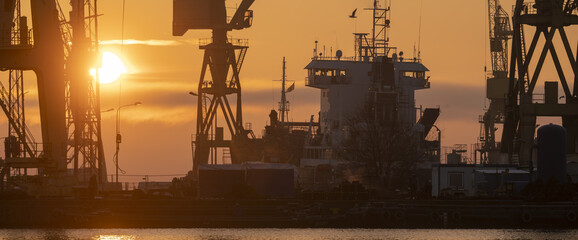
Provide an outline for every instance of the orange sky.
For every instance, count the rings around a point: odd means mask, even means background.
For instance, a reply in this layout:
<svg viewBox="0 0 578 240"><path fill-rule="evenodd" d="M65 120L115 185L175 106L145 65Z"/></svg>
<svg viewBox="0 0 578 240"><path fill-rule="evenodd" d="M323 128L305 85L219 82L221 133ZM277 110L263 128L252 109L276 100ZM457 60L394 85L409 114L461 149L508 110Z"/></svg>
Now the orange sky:
<svg viewBox="0 0 578 240"><path fill-rule="evenodd" d="M121 38L122 0L99 0L101 48L121 55L130 70L122 79L121 104L142 101L143 106L123 108L121 130L123 137L120 155L120 165L129 175L160 174L184 174L192 167L191 143L196 117L196 99L189 95L188 91L196 91L203 53L198 47L197 39L211 37L209 30L190 31L182 37L172 37L172 0L126 0L125 30L124 37L127 41L122 50L118 42ZM371 12L360 10L372 6L372 0L324 0L306 1L256 0L251 8L254 12L253 28L231 33L234 38L248 38L250 47L241 72L245 122L251 122L256 135L261 135L269 111L277 106L279 99L280 83L271 80L281 79L281 62L284 55L287 59L287 77L296 83L296 90L288 96L291 106L290 118L295 121L308 121L310 115L317 115L319 103L319 90L303 86L306 72L303 68L310 60L315 40L326 49L326 55L339 49L347 56L353 55L353 32L370 32ZM418 43L419 19L421 11L421 55L424 63L430 70L432 89L419 91L417 95L418 107L441 107L441 116L437 124L443 132L442 144L447 146L459 143L475 143L479 133L478 115L483 114L485 91L484 63L489 62L486 44L488 36L486 0L446 0L442 1L420 0L392 0L390 44L405 52L406 56L413 56L414 46ZM112 157L114 152L115 112L103 113L103 136L109 174L113 172ZM119 81L102 86L102 110L118 106ZM515 0L501 1L505 9L510 12ZM32 129L39 134L38 121L28 118ZM347 17L356 8L360 9L355 20ZM231 8L241 1L226 1ZM0 131L6 131L6 122L3 118ZM62 6L67 5L68 1L61 0ZM546 77L556 76L545 72ZM229 9L229 15L233 15L233 9ZM539 84L537 91L543 92ZM33 96L35 89L28 94Z"/></svg>

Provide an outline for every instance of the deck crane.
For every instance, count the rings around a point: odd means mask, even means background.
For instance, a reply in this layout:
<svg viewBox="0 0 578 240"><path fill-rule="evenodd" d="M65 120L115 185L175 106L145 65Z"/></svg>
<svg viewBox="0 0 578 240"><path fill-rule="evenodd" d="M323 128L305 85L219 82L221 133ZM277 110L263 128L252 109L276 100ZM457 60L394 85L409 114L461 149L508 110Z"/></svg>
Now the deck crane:
<svg viewBox="0 0 578 240"><path fill-rule="evenodd" d="M71 195L72 186L79 184L86 184L93 175L100 184L106 181L106 172L100 136L100 115L98 99L98 82L88 74L91 67L96 68L97 39L96 0L72 0L71 5L70 20L66 20L65 15L57 0L30 1L32 17L32 31L29 31L26 17L20 15L20 0L0 0L3 7L0 12L0 70L10 70L9 89L2 87L0 105L7 116L10 127L9 135L6 139L6 158L1 167L0 186L4 187L5 183L18 186L37 196L47 195L54 196L62 196ZM36 142L26 126L24 110L24 85L22 70L33 70L36 74L42 138L42 143ZM36 176L27 177L28 169L36 169ZM73 163L74 177L68 173L69 163ZM80 168L87 176L80 176ZM10 175L17 172L17 176Z"/></svg>
<svg viewBox="0 0 578 240"><path fill-rule="evenodd" d="M578 65L576 59L577 52L573 52L566 30L570 30L572 26L578 25L577 0L537 0L533 2L517 0L514 10L513 21L513 41L509 68L509 82L501 149L502 153L508 153L511 163L518 164L523 169L533 169L532 153L534 148L534 137L537 116L555 116L562 117L563 126L567 129L567 155L576 156L577 152L576 145L578 137L578 81ZM533 98L535 88L543 66L549 54L558 75L558 81L554 82L545 82L544 100L541 102ZM567 80L561 61L564 54L567 62L571 67L571 75L573 72L573 90ZM533 27L535 31L529 47L526 52L523 29L524 26ZM558 82L562 85L565 103L559 103L558 90ZM544 44L535 61L533 57L538 44ZM560 45L555 45L552 40L558 35L555 41L560 41ZM562 49L562 56L558 55L557 47ZM534 71L530 75L530 70Z"/></svg>
<svg viewBox="0 0 578 240"><path fill-rule="evenodd" d="M507 92L507 87L508 81L507 77L508 69L508 42L513 35L508 14L501 6L498 0L488 0L488 11L491 64L491 72L487 79L487 86L486 97L490 100L490 104L484 115L480 117L481 128L480 131L480 138L481 146L479 150L482 163L498 163L499 159L499 154L495 134L497 129L495 125L503 123L505 99Z"/></svg>

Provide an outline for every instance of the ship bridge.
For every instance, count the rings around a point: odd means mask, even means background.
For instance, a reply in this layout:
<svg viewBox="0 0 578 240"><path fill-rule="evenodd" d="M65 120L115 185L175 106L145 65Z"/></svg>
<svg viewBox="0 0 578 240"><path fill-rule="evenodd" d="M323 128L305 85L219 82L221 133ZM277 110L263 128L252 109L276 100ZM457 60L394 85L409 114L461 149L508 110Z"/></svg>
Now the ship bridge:
<svg viewBox="0 0 578 240"><path fill-rule="evenodd" d="M383 61L366 61L362 59L334 57L314 57L306 67L308 73L305 82L306 86L317 88L321 90L320 126L323 133L328 133L334 130L342 129L346 124L348 117L352 116L370 100L377 101L376 108L388 112L386 121L396 121L405 126L411 127L416 123L415 92L417 90L430 88L429 76L425 73L430 70L419 61L414 59L406 60L395 56L391 58L375 58Z"/></svg>
<svg viewBox="0 0 578 240"><path fill-rule="evenodd" d="M323 89L327 89L332 85L336 85L351 84L353 79L352 74L367 67L368 64L364 62L352 61L330 60L322 60L314 59L304 68L308 70L308 75L305 81L306 86Z"/></svg>

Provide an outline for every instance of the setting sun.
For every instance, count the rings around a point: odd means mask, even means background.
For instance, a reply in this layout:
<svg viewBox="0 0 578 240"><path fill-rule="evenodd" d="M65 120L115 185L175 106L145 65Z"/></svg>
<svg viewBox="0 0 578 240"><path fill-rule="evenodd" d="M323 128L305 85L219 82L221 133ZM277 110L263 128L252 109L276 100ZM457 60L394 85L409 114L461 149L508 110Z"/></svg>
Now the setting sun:
<svg viewBox="0 0 578 240"><path fill-rule="evenodd" d="M128 72L124 64L120 58L115 54L111 52L103 52L102 57L102 65L99 71L99 82L104 84L111 83L115 81L119 78L121 74ZM95 69L91 69L90 74L96 78L96 73Z"/></svg>

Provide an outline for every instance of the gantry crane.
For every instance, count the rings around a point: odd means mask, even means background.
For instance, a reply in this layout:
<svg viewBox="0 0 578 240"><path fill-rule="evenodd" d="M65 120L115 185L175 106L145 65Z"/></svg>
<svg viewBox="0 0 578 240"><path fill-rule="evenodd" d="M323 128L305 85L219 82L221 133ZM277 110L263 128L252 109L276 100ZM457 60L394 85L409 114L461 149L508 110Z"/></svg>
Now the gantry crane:
<svg viewBox="0 0 578 240"><path fill-rule="evenodd" d="M198 88L197 99L198 106L197 111L197 125L195 137L193 144L193 174L197 174L199 164L207 164L209 155L211 149L215 150L219 147L229 148L233 163L246 161L249 159L239 157L242 151L247 151L248 141L250 136L254 138L252 132L244 129L242 118L241 85L239 74L248 47L246 41L227 38L227 32L234 30L238 30L250 27L252 23L252 11L248 9L255 0L243 0L229 22L226 11L225 0L173 0L173 36L182 36L188 29L212 29L212 36L211 40L201 40L199 45L205 52ZM211 126L220 129L213 125L213 121L219 109L227 124L228 129L232 140L224 140L222 130L217 132L209 139ZM228 96L236 96L236 113L232 111ZM207 69L210 73L210 77L206 77Z"/></svg>
<svg viewBox="0 0 578 240"><path fill-rule="evenodd" d="M508 81L507 77L508 69L508 42L513 35L509 17L507 13L501 6L498 0L488 0L489 39L490 43L491 67L491 74L487 79L487 85L486 97L490 100L490 104L484 115L480 117L481 128L480 131L480 139L481 145L479 150L482 163L499 163L499 154L495 134L497 129L495 124L501 124L504 120L504 108Z"/></svg>
<svg viewBox="0 0 578 240"><path fill-rule="evenodd" d="M9 154L2 170L2 181L9 176L11 168L37 168L42 175L65 176L67 163L65 148L66 140L65 111L64 56L64 46L60 32L60 23L58 19L57 5L55 1L30 1L32 15L33 31L32 44L26 44L28 39L21 38L17 43L4 39L0 52L0 67L4 70L33 70L37 75L38 95L43 142L41 151L28 151L33 148L22 134L12 137L16 138L13 149L16 154ZM2 0L2 5L9 8L4 8L0 15L2 29L0 30L4 36L13 36L13 18L16 5L16 0ZM21 128L22 119L14 119L15 115L7 115L14 128ZM27 155L17 154L22 145L27 151ZM25 26L26 22L21 19L20 25ZM21 33L25 28L19 27Z"/></svg>
<svg viewBox="0 0 578 240"><path fill-rule="evenodd" d="M521 168L533 169L532 156L537 116L560 116L567 131L567 154L576 154L576 147L578 132L578 84L576 80L578 76L578 67L575 56L578 52L573 52L566 31L570 26L578 25L577 4L575 0L537 0L533 2L517 0L514 10L513 23L513 42L510 63L507 103L505 111L506 115L502 137L501 151L509 154L511 163L519 163ZM546 81L544 101L540 102L533 98L534 90L548 53L549 53L559 78L557 82L552 82L554 86L549 88ZM555 46L552 41L557 32L563 47L563 51L574 75L573 89L571 90ZM526 53L523 31L524 26L534 27L535 31L530 45ZM565 103L558 103L557 83L560 82L564 93ZM539 43L544 45L536 62L532 62L534 53ZM539 40L543 35L544 41ZM529 74L532 67L533 74Z"/></svg>
<svg viewBox="0 0 578 240"><path fill-rule="evenodd" d="M20 0L0 0L4 7L0 13L0 31L2 35L0 46L0 69L10 70L9 89L2 88L0 105L6 114L10 127L9 135L6 139L6 160L2 167L0 181L24 186L36 195L71 195L71 186L78 184L79 170L102 183L106 180L106 171L100 135L100 117L97 81L88 74L91 67L96 68L97 37L96 32L96 0L74 0L70 2L72 6L71 18L68 22L57 0L38 1L30 0L33 27L32 36L30 36L26 17L20 16ZM26 126L24 110L24 88L22 70L32 70L36 73L42 137L42 143L36 143ZM48 179L34 181L41 184L48 182L54 183L45 187L34 186L31 182L14 182L10 175L11 169L24 169L24 175L30 168L37 169L37 176ZM68 165L72 161L74 166L74 178L68 174Z"/></svg>

